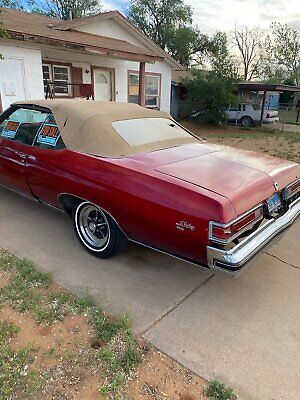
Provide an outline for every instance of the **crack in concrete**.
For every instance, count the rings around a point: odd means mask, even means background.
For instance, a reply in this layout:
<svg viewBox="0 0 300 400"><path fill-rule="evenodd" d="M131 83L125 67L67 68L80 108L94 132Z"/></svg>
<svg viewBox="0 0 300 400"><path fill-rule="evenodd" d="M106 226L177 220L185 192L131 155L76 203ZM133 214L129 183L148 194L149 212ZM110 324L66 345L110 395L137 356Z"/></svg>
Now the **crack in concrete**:
<svg viewBox="0 0 300 400"><path fill-rule="evenodd" d="M199 289L207 284L215 275L213 274L207 278L203 281L201 282L194 288L179 300L172 306L154 321L149 324L145 329L140 332L141 336L143 336L158 323L161 321L172 312L180 305ZM300 267L298 267L283 260L278 257L267 252L262 252L267 255L268 255L289 266L298 269L300 269Z"/></svg>
<svg viewBox="0 0 300 400"><path fill-rule="evenodd" d="M145 329L140 332L140 335L143 336L158 323L176 309L181 304L197 291L199 289L207 284L215 275L213 274L207 278L203 281L202 281L195 287L189 292L185 295L166 311L154 321L149 324Z"/></svg>
<svg viewBox="0 0 300 400"><path fill-rule="evenodd" d="M297 266L289 263L283 260L277 256L274 255L267 252L262 252L270 256L283 263L291 267L298 269L300 269L300 267Z"/></svg>

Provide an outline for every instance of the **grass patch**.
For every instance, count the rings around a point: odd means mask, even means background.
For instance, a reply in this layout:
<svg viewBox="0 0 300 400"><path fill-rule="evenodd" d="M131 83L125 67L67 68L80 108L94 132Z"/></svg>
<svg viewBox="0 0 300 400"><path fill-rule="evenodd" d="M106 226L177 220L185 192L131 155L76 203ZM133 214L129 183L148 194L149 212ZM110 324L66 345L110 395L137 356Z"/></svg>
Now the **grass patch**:
<svg viewBox="0 0 300 400"><path fill-rule="evenodd" d="M25 259L21 260L5 252L0 252L0 270L8 272L10 277L9 282L0 289L0 306L6 305L21 313L30 312L35 318L37 324L50 325L63 321L67 315L83 315L88 318L94 336L99 344L100 350L95 350L92 363L101 364L101 374L105 381L101 390L102 394L111 395L117 399L132 371L141 360L137 342L134 338L128 318L109 318L101 308L96 307L91 297L78 298L70 293L59 289L50 288L52 281L51 275L37 271L33 263ZM39 378L40 372L29 367L34 359L33 354L34 349L30 347L25 348L17 352L13 352L8 344L13 336L18 332L18 328L4 321L0 325L0 399L9 399L13 393L21 393L20 398L31 395L43 385L43 379ZM52 348L42 355L45 360L57 355L56 349ZM64 360L78 358L80 364L80 358L68 350L64 356Z"/></svg>
<svg viewBox="0 0 300 400"><path fill-rule="evenodd" d="M137 343L133 336L131 328L128 319L124 317L124 318L116 320L110 320L105 316L101 310L97 310L92 317L92 323L95 329L96 335L101 344L102 343L106 345L98 351L98 359L102 361L103 365L103 377L105 377L105 382L100 390L102 394L109 394L117 395L124 384L126 379L141 361L141 355L137 348Z"/></svg>
<svg viewBox="0 0 300 400"><path fill-rule="evenodd" d="M13 324L7 321L0 321L0 345L1 347L6 345L10 340L10 339L14 336L19 332L19 328Z"/></svg>
<svg viewBox="0 0 300 400"><path fill-rule="evenodd" d="M130 325L129 321L127 317L116 319L110 319L106 316L102 310L98 308L92 311L91 316L91 321L95 331L97 338L102 342L106 343L110 341L116 335L121 332L130 332Z"/></svg>
<svg viewBox="0 0 300 400"><path fill-rule="evenodd" d="M8 285L5 286L0 289L0 304L6 303L11 306L19 312L23 312L31 310L35 308L39 303L41 297L39 293L28 286L28 283L18 276L17 275L12 277Z"/></svg>
<svg viewBox="0 0 300 400"><path fill-rule="evenodd" d="M237 129L235 126L224 128L218 133L218 129L212 127L211 132L207 132L207 129L200 125L192 124L188 124L187 128L195 132L196 135L202 136L202 130L205 129L203 132L208 142L212 142L218 144L231 146L247 150L258 151L277 157L300 163L299 150L300 152L300 132L287 132L279 130L262 127L245 128L241 127Z"/></svg>
<svg viewBox="0 0 300 400"><path fill-rule="evenodd" d="M232 389L225 386L224 384L215 380L210 382L208 387L204 390L204 394L208 397L214 400L233 400L237 399L237 397L234 393Z"/></svg>
<svg viewBox="0 0 300 400"><path fill-rule="evenodd" d="M16 273L19 278L26 284L30 286L48 288L52 280L51 275L47 273L43 273L39 271L37 271L32 262L25 259L20 260L16 258L15 267Z"/></svg>
<svg viewBox="0 0 300 400"><path fill-rule="evenodd" d="M11 349L9 345L10 341L20 330L18 327L11 323L6 321L0 321L0 399L9 399L14 394L21 391L27 395L30 396L36 392L40 385L39 374L37 370L33 369L28 372L28 366L32 363L34 359L32 356L32 348L28 346L16 352Z"/></svg>
<svg viewBox="0 0 300 400"><path fill-rule="evenodd" d="M16 352L12 351L9 347L5 346L0 348L0 399L10 399L14 395L21 392L29 396L36 392L40 386L39 373L36 369L32 369L28 372L29 365L33 362L32 349L31 347L26 347Z"/></svg>

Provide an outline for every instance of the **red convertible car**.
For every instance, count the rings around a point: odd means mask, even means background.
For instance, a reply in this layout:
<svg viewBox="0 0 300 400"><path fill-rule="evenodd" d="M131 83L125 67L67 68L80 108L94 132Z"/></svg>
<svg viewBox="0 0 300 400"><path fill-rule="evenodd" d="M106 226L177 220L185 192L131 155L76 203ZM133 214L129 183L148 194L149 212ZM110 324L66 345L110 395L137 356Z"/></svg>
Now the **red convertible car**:
<svg viewBox="0 0 300 400"><path fill-rule="evenodd" d="M206 143L175 122L168 114L143 108L133 104L76 100L43 100L14 104L0 116L0 183L28 197L63 210L72 217L76 234L86 250L99 257L106 258L114 255L130 240L211 269L236 273L276 235L291 224L300 213L300 165L262 154Z"/></svg>

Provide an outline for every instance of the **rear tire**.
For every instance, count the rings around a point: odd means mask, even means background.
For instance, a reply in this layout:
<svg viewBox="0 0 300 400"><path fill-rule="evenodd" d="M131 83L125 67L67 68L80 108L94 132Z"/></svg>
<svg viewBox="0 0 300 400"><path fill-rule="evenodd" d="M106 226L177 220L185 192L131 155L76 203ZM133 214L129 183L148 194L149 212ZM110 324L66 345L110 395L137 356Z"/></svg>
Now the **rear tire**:
<svg viewBox="0 0 300 400"><path fill-rule="evenodd" d="M99 258L111 258L124 248L126 247L127 239L114 220L99 207L89 202L82 202L73 208L72 216L75 232L82 246L90 253Z"/></svg>
<svg viewBox="0 0 300 400"><path fill-rule="evenodd" d="M241 118L241 122L242 126L247 127L249 127L254 126L254 122L252 118L249 116L245 116Z"/></svg>

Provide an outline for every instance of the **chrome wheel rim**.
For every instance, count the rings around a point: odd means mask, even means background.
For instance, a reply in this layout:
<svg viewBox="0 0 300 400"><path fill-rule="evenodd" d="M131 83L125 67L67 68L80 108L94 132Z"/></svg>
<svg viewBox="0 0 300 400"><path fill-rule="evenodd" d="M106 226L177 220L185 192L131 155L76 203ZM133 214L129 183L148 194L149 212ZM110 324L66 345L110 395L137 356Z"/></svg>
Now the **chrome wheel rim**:
<svg viewBox="0 0 300 400"><path fill-rule="evenodd" d="M102 251L108 246L110 238L110 229L109 224L105 215L99 208L94 205L90 203L82 203L78 208L76 212L76 225L77 231L80 237L86 246L90 249L94 251Z"/></svg>

